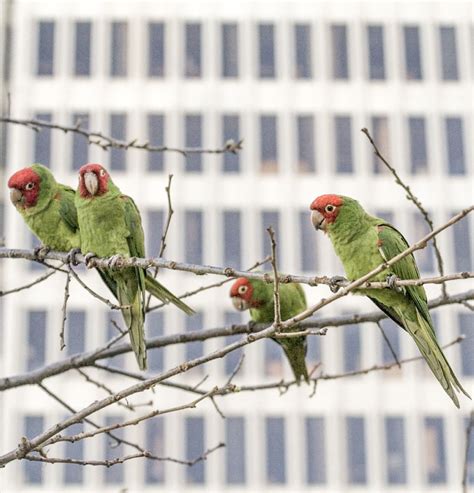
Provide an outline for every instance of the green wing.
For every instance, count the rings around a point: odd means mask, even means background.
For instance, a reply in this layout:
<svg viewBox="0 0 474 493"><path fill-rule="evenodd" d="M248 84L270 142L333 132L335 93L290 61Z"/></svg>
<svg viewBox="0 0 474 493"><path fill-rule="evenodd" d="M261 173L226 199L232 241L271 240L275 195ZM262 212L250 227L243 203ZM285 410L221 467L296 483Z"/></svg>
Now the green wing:
<svg viewBox="0 0 474 493"><path fill-rule="evenodd" d="M79 227L76 207L74 202L75 196L75 191L71 188L65 185L60 184L58 185L59 191L59 196L58 198L60 206L60 216L71 230L74 234L78 229Z"/></svg>

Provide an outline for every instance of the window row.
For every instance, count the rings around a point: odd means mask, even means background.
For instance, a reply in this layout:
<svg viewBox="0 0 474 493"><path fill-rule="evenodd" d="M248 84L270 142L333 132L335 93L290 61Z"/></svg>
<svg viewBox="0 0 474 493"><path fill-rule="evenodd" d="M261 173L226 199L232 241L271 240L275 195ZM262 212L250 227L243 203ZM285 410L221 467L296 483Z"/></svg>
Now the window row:
<svg viewBox="0 0 474 493"><path fill-rule="evenodd" d="M311 113L290 115L291 135L283 135L283 116L269 113L258 115L253 121L256 130L246 132L257 136L255 143L256 164L255 171L271 174L287 168L283 162L282 147L289 144L291 148L291 169L299 173L316 173L320 167L317 162L319 151L320 134L327 131L331 137L330 157L320 159L330 162L332 171L340 175L357 173L362 163L356 163L356 138L362 139L351 114L334 115L330 119L318 118ZM467 154L465 120L459 115L442 116L438 121L433 122L423 115L408 115L402 121L404 129L402 144L395 142L392 135L395 122L388 115L373 115L367 118L368 127L382 154L390 159L391 150L405 149L405 153L393 152L397 156L406 155L407 171L413 174L426 174L434 171L432 162L436 157L431 141L441 139L443 171L452 177L466 174L469 158ZM180 124L182 146L191 150L184 159L183 170L190 173L203 173L207 157L199 153L191 153L193 148L202 148L208 141L205 131L207 123L202 113L183 114ZM164 113L150 113L145 116L145 140L152 146L159 147L169 143L170 124ZM219 133L218 146L232 138L237 143L243 136L243 118L237 114L222 114L218 123ZM44 129L33 135L33 161L50 166L53 152L52 130ZM75 170L88 161L91 147L86 137L76 133L71 136L69 151L70 168ZM110 113L108 117L107 128L103 131L115 139L125 142L130 140L128 113ZM228 174L241 172L244 160L242 156L252 153L251 142L249 138L250 145L237 154L224 153L221 158L220 172ZM111 148L103 157L108 160L108 167L113 171L126 171L129 157L125 149ZM146 152L147 171L154 172L165 171L167 152ZM91 115L87 112L78 112L71 115L70 124L80 124L83 129L89 130ZM364 142L370 155L369 168L372 173L379 174L389 172ZM48 112L35 113L35 119L52 122L54 116ZM404 159L398 157L399 164L403 165Z"/></svg>
<svg viewBox="0 0 474 493"><path fill-rule="evenodd" d="M299 424L299 441L302 450L292 451L302 458L300 463L295 463L295 457L289 455L289 432L287 418L277 415L262 418L256 434L250 432L248 419L244 416L230 415L223 421L221 435L226 447L219 457L213 456L207 461L201 461L188 468L183 468L184 481L190 485L206 484L209 479L211 463L220 462L220 483L232 485L245 485L260 478L250 478L250 461L259 463L258 472L267 484L282 485L289 483L288 472L290 467L296 469L303 482L308 485L324 485L330 483L328 464L331 459L328 453L328 444L334 442L331 436L328 420L323 416L307 416L302 418ZM408 464L413 458L410 449L412 440L409 436L407 419L401 415L383 416L378 423L370 422L362 415L350 415L341 419L338 429L342 429L342 439L338 446L338 466L345 484L357 486L370 484L372 476L368 448L373 446L373 428L379 426L382 438L380 446L383 468L375 474L387 485L409 485L413 480ZM447 485L448 479L446 427L444 417L435 415L422 417L419 422L420 455L418 459L422 469L423 482L427 485ZM179 420L179 424L182 429L182 448L187 460L192 460L204 453L208 444L207 427L212 425L201 415L190 415ZM148 420L139 427L145 432L145 448L155 455L166 456L169 443L177 439L167 422L172 420L166 417ZM148 460L128 465L134 468L140 468L140 481L145 484L166 484L168 480L167 462ZM62 483L68 485L79 485L85 482L87 468L73 464L64 464L62 468ZM24 460L23 464L23 481L28 484L40 484L44 483L43 464ZM117 485L126 482L127 464L101 469L102 481L105 485ZM43 431L46 425L43 415L26 415L23 420L23 433L30 438ZM78 460L85 460L90 454L84 441L65 444L65 456ZM116 445L111 449L109 437L103 437L102 446L96 445L94 450L101 449L108 460L125 455L123 444ZM471 433L471 445L468 457L468 484L474 484L474 437ZM108 425L121 421L121 415L108 415L103 422ZM81 423L69 428L67 434L81 433L85 426ZM467 417L463 423L459 435L467 425ZM118 430L122 438L124 430Z"/></svg>
<svg viewBox="0 0 474 493"><path fill-rule="evenodd" d="M242 64L244 60L253 60L253 74L261 80L271 80L282 76L282 65L290 66L291 77L297 80L307 80L318 76L324 69L321 60L323 56L328 59L328 77L337 80L348 80L355 75L355 62L352 57L358 27L345 23L330 24L324 28L324 46L319 46L314 27L310 22L294 23L285 29L284 47L280 42L282 26L270 22L256 23L249 49L242 43L243 37L242 26L234 22L219 23L216 34L215 49L208 48L204 42L206 26L199 22L186 22L181 25L180 42L173 46L168 31L171 27L163 22L150 21L144 25L146 35L139 51L144 53L143 76L154 78L166 77L170 72L171 64L179 63L178 70L183 77L191 79L200 78L207 74L206 58L215 55L218 66L215 73L225 79L234 79L242 76ZM436 38L437 72L441 81L455 81L460 79L460 68L458 40L458 31L455 25L444 24L433 27L410 24L398 26L400 46L387 42L388 27L383 24L362 25L364 66L365 76L369 81L381 81L399 74L390 74L387 60L394 59L401 68L400 76L410 81L424 79L426 71L428 42L425 38L430 29L434 29ZM106 53L108 62L105 66L106 73L113 78L128 77L133 50L138 48L131 25L125 20L114 20L107 25ZM89 77L98 72L99 61L93 58L99 51L97 45L100 41L96 26L91 20L82 20L74 23L72 31L72 54L69 70L74 77ZM36 76L53 76L59 72L55 66L60 48L64 43L56 31L57 22L50 20L40 20L37 24L37 38L35 44L37 56ZM289 63L283 63L282 56L289 56Z"/></svg>

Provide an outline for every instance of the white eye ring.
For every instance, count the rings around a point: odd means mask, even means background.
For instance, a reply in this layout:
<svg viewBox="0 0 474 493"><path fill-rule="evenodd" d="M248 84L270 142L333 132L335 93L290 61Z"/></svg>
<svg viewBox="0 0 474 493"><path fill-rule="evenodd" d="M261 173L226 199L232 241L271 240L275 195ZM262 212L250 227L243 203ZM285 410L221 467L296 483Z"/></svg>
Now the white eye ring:
<svg viewBox="0 0 474 493"><path fill-rule="evenodd" d="M106 173L104 169L100 169L99 174L101 176L105 176Z"/></svg>
<svg viewBox="0 0 474 493"><path fill-rule="evenodd" d="M325 207L325 211L329 213L333 212L335 210L335 206L330 204L329 204Z"/></svg>
<svg viewBox="0 0 474 493"><path fill-rule="evenodd" d="M245 294L247 291L248 287L245 285L241 285L240 287L239 285L238 292L240 294Z"/></svg>
<svg viewBox="0 0 474 493"><path fill-rule="evenodd" d="M34 183L32 182L28 182L25 187L26 190L32 190L34 187Z"/></svg>

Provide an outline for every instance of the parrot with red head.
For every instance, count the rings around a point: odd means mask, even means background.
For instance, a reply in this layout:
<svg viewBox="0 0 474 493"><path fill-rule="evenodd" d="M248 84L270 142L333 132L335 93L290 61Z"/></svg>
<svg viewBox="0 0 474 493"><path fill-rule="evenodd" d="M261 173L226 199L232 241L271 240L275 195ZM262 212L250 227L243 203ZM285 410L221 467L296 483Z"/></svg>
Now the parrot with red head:
<svg viewBox="0 0 474 493"><path fill-rule="evenodd" d="M335 251L342 263L349 281L356 280L410 247L402 234L384 220L369 215L357 201L347 196L329 194L317 197L310 205L312 223L316 230L321 230L326 233L331 241ZM428 308L427 299L424 287L420 285L397 288L371 289L357 289L357 293L368 296L383 312L411 336L429 367L443 388L459 409L459 400L454 390L461 392L470 398L469 394L465 391L454 373L437 341L432 320ZM371 279L375 281L387 281L392 285L394 279L418 279L420 275L413 255L411 253Z"/></svg>
<svg viewBox="0 0 474 493"><path fill-rule="evenodd" d="M240 311L250 310L250 315L253 322L258 323L274 323L274 304L273 283L267 283L261 280L249 279L242 277L236 280L232 286L230 292L231 299L235 308ZM309 377L305 360L307 346L305 336L280 339L273 338L282 348L286 355L298 385L302 378L309 384ZM307 308L306 298L303 289L299 283L286 283L279 286L280 301L280 310L282 322L297 315Z"/></svg>

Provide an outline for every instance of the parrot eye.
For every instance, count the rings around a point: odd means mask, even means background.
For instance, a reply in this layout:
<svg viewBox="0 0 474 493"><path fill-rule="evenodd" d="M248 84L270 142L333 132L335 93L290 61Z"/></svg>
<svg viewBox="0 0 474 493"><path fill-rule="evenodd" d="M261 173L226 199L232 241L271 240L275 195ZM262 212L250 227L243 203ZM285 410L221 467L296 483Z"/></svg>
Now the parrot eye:
<svg viewBox="0 0 474 493"><path fill-rule="evenodd" d="M240 287L239 285L238 292L240 294L245 294L247 291L248 287L245 285L241 285Z"/></svg>
<svg viewBox="0 0 474 493"><path fill-rule="evenodd" d="M325 207L325 211L329 213L333 212L335 210L335 206L330 204L329 204Z"/></svg>
<svg viewBox="0 0 474 493"><path fill-rule="evenodd" d="M32 182L28 182L25 187L26 190L32 190L34 187L34 183Z"/></svg>
<svg viewBox="0 0 474 493"><path fill-rule="evenodd" d="M100 169L99 174L101 177L105 176L106 173L104 169Z"/></svg>

